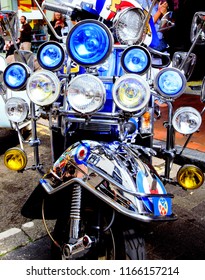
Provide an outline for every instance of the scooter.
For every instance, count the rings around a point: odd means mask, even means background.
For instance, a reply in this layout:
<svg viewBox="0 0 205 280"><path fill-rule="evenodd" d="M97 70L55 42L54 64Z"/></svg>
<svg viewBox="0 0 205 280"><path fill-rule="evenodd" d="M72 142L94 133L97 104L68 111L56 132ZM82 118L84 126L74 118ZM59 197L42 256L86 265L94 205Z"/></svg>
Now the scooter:
<svg viewBox="0 0 205 280"><path fill-rule="evenodd" d="M7 66L4 72L4 81L8 88L17 89L25 87L30 101L30 117L32 125L32 136L28 144L34 148L34 165L27 166L27 156L23 148L12 148L5 152L4 162L8 168L21 172L31 169L39 171L43 176L22 209L22 215L31 218L43 218L46 229L46 219L56 219L55 230L47 232L52 241L51 254L53 259L146 259L146 251L142 223L176 221L177 215L172 212L172 203L173 195L166 191L164 180L157 172L152 164L152 157L156 155L152 140L154 133L154 98L163 96L172 98L183 93L186 80L184 74L178 68L166 67L160 71L154 80L154 91L150 82L151 55L149 49L139 42L139 32L129 37L135 26L126 24L129 19L143 18L142 8L133 6L135 1L129 1L131 6L113 10L112 4L108 10L106 1L96 1L96 7L85 3L80 6L69 4L60 5L44 2L42 12L45 8L68 13L70 18L79 18L79 13L86 17L75 24L68 33L65 46L53 41L42 44L37 53L37 61L42 69L29 74L24 63L17 62ZM39 116L36 110L36 105L40 108L41 116L48 118L51 135L52 166L49 172L45 172L41 163L38 150L40 143L37 131L37 123ZM27 115L25 110L12 103L10 110L17 117L22 114ZM17 80L14 69L25 75L25 79ZM194 174L203 184L203 177L198 170ZM163 62L166 55L154 52ZM183 183L190 174L183 171ZM89 13L95 18L87 18ZM173 77L177 82L172 85ZM20 142L24 142L20 134ZM120 37L123 41L119 45ZM121 44L126 41L130 44Z"/></svg>

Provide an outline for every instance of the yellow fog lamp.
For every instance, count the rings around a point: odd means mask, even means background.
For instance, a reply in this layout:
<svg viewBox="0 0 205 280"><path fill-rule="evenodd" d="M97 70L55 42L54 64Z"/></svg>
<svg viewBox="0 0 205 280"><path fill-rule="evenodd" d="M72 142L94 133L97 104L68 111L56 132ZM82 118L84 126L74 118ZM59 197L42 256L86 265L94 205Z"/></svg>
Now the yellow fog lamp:
<svg viewBox="0 0 205 280"><path fill-rule="evenodd" d="M24 151L19 148L11 148L7 150L4 155L4 163L7 168L11 170L18 171L20 171L24 169L27 164L27 157Z"/></svg>
<svg viewBox="0 0 205 280"><path fill-rule="evenodd" d="M203 183L204 181L204 174L201 170L201 169L194 165L185 165L181 167L177 173L177 181L184 189L191 190L199 188Z"/></svg>
<svg viewBox="0 0 205 280"><path fill-rule="evenodd" d="M172 124L177 132L187 135L187 134L191 134L197 131L201 125L202 121L202 119L201 115L195 108L191 107L182 107L177 109L173 116Z"/></svg>

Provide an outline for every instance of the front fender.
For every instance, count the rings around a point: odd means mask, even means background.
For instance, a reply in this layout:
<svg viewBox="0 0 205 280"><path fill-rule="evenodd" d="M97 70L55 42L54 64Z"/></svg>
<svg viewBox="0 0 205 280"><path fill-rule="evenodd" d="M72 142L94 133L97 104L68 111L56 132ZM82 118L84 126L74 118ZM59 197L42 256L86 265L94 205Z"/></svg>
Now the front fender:
<svg viewBox="0 0 205 280"><path fill-rule="evenodd" d="M96 141L84 140L84 141L75 143L66 150L55 163L47 179L41 179L41 183L48 194L53 194L59 192L60 190L68 188L74 184L80 185L113 208L119 212L132 218L140 221L167 220L172 220L177 218L172 212L172 200L173 195L167 193L162 182L154 171L153 167L151 168L140 159L133 147L115 142L108 144L104 144Z"/></svg>

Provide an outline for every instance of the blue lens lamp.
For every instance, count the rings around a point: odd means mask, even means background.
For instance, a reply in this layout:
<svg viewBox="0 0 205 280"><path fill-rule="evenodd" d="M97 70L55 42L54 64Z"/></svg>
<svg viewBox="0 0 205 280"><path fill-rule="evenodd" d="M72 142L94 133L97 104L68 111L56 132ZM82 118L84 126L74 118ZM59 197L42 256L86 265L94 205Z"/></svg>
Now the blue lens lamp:
<svg viewBox="0 0 205 280"><path fill-rule="evenodd" d="M174 99L178 98L181 94L183 94L186 87L186 83L187 81L185 76L180 70L176 68L169 67L163 69L159 71L154 80L154 86L156 91L164 97Z"/></svg>
<svg viewBox="0 0 205 280"><path fill-rule="evenodd" d="M145 48L141 46L130 46L123 51L121 58L121 64L123 68L126 73L131 73L135 74L142 75L148 71L151 65L151 56L148 50Z"/></svg>
<svg viewBox="0 0 205 280"><path fill-rule="evenodd" d="M31 73L31 69L25 64L19 62L15 62L8 65L5 69L3 75L3 79L6 86L10 89L14 91L16 91L25 89L27 80L29 77Z"/></svg>
<svg viewBox="0 0 205 280"><path fill-rule="evenodd" d="M102 63L107 59L111 52L113 48L113 41L114 43L113 37L106 25L96 20L83 20L75 25L70 31L67 38L66 42L66 46L69 57L75 62L80 65L84 67L88 67L95 66Z"/></svg>
<svg viewBox="0 0 205 280"><path fill-rule="evenodd" d="M39 48L37 52L37 59L40 66L44 69L52 71L56 71L60 69L63 65L65 58L65 52L63 48L60 43L54 41L50 41L42 44Z"/></svg>

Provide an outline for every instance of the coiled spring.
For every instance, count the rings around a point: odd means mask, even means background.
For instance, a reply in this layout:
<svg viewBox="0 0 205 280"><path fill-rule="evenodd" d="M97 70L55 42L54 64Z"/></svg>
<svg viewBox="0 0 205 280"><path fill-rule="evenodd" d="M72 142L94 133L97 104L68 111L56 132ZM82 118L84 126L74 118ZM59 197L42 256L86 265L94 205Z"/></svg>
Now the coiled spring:
<svg viewBox="0 0 205 280"><path fill-rule="evenodd" d="M75 185L73 189L71 205L70 214L70 238L78 239L79 238L80 222L80 218L81 200L81 188L79 185Z"/></svg>
<svg viewBox="0 0 205 280"><path fill-rule="evenodd" d="M76 219L80 220L80 216L81 200L81 188L78 184L77 186L74 186L73 191L71 204L70 217L72 219Z"/></svg>

